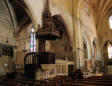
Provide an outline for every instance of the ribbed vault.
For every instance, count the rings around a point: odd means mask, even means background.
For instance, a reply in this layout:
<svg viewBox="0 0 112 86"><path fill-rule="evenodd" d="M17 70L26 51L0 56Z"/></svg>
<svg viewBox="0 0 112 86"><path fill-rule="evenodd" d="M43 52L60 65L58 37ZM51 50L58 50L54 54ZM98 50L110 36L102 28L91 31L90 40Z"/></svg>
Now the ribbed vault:
<svg viewBox="0 0 112 86"><path fill-rule="evenodd" d="M103 21L106 16L110 16L112 12L111 8L112 10L112 0L84 0L87 1L88 5L89 5L90 9L95 21L97 30L99 28L100 28L101 25Z"/></svg>

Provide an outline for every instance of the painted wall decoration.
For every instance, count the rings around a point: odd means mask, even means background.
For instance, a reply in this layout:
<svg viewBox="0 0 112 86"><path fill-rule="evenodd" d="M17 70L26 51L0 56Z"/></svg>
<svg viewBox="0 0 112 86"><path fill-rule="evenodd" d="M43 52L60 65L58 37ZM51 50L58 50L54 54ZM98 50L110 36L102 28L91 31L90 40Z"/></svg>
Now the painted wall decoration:
<svg viewBox="0 0 112 86"><path fill-rule="evenodd" d="M0 56L4 55L7 56L13 57L13 46L8 45L0 44Z"/></svg>

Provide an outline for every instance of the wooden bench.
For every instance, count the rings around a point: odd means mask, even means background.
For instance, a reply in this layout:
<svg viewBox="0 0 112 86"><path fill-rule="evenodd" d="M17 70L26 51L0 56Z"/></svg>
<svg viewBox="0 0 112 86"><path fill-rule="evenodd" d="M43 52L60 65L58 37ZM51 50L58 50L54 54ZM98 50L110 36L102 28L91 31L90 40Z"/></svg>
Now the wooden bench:
<svg viewBox="0 0 112 86"><path fill-rule="evenodd" d="M94 76L96 77L92 77L85 79L77 79L73 81L67 81L66 83L66 80L63 84L63 86L112 86L112 76L107 77L109 76L104 77L106 76L99 76L101 77Z"/></svg>

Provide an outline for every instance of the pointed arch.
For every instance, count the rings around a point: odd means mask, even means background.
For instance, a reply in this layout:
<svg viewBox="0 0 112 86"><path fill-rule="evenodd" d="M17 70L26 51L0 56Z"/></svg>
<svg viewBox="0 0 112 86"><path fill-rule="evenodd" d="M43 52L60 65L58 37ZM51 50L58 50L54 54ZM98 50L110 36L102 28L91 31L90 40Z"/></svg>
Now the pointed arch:
<svg viewBox="0 0 112 86"><path fill-rule="evenodd" d="M103 48L103 54L104 64L107 65L112 65L112 42L109 40L108 40L104 43ZM110 45L111 45L111 46L110 47Z"/></svg>
<svg viewBox="0 0 112 86"><path fill-rule="evenodd" d="M88 59L91 59L92 55L91 54L92 50L91 52L92 48L91 50L91 43L89 37L86 32L83 32L83 38L85 41L87 45L88 57Z"/></svg>
<svg viewBox="0 0 112 86"><path fill-rule="evenodd" d="M109 20L110 29L112 29L112 15L111 17L110 15Z"/></svg>

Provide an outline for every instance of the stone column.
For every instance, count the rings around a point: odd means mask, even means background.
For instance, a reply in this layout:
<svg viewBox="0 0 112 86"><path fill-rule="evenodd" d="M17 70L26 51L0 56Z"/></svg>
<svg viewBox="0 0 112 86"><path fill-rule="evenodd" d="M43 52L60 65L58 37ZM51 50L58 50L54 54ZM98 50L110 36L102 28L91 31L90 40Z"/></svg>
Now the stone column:
<svg viewBox="0 0 112 86"><path fill-rule="evenodd" d="M76 39L77 43L77 47L75 48L77 48L77 52L79 61L79 68L84 71L85 67L84 69L85 63L84 56L83 43L82 29L81 25L82 27L80 19L77 19L78 28L77 31L77 39L76 37L77 41Z"/></svg>
<svg viewBox="0 0 112 86"><path fill-rule="evenodd" d="M73 0L72 4L72 8L71 12L72 10L72 15L73 29L73 50L74 64L74 69L77 69L81 67L82 69L84 65L83 52L78 50L78 48L82 48L83 47L83 43L82 39L83 41L82 37L82 33L80 19L80 15L81 7L83 6L80 6L84 4L82 4L83 0Z"/></svg>
<svg viewBox="0 0 112 86"><path fill-rule="evenodd" d="M73 48L75 52L74 60L75 62L75 69L82 68L80 69L84 70L84 51L82 50L83 48L83 38L82 33L81 22L79 18L75 18L74 25L75 23L75 33L74 33L76 37L74 37L75 44L74 42Z"/></svg>

